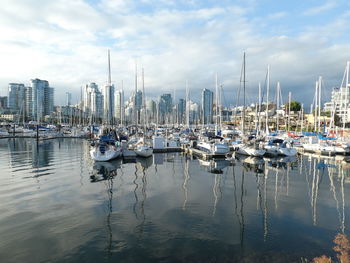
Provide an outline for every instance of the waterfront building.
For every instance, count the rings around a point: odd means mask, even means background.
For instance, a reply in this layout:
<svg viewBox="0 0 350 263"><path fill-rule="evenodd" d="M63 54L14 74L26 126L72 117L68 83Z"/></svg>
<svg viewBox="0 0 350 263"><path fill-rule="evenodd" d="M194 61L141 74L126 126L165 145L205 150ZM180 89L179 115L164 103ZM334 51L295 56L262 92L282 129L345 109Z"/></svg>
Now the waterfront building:
<svg viewBox="0 0 350 263"><path fill-rule="evenodd" d="M136 111L137 123L140 123L140 119L142 115L141 116L141 112L143 101L143 95L141 90L136 91L135 102L134 106Z"/></svg>
<svg viewBox="0 0 350 263"><path fill-rule="evenodd" d="M53 112L54 108L54 88L50 87L48 80L32 79L30 81L30 85L27 89L26 96L26 106L29 118L33 120L39 122L43 120L45 115L49 115Z"/></svg>
<svg viewBox="0 0 350 263"><path fill-rule="evenodd" d="M162 123L166 123L170 116L170 114L172 111L172 99L171 94L162 94L159 100L159 116L160 120L158 120Z"/></svg>
<svg viewBox="0 0 350 263"><path fill-rule="evenodd" d="M114 85L108 84L104 86L103 91L103 102L104 118L104 122L111 124L113 123L114 111L115 108L114 103Z"/></svg>
<svg viewBox="0 0 350 263"><path fill-rule="evenodd" d="M102 117L103 107L103 98L102 94L98 88L98 86L96 83L92 82L92 83L86 85L83 91L83 109L84 111L89 117L100 118Z"/></svg>
<svg viewBox="0 0 350 263"><path fill-rule="evenodd" d="M177 123L180 124L185 124L185 117L186 107L186 103L185 99L179 99L179 101L177 105Z"/></svg>
<svg viewBox="0 0 350 263"><path fill-rule="evenodd" d="M117 90L115 94L115 115L117 123L122 125L125 123L124 116L125 112L124 111L124 91L122 90Z"/></svg>
<svg viewBox="0 0 350 263"><path fill-rule="evenodd" d="M200 108L198 104L191 101L189 101L189 118L190 124L197 124L199 123L199 119L200 115L199 114L199 110Z"/></svg>
<svg viewBox="0 0 350 263"><path fill-rule="evenodd" d="M0 109L4 109L8 108L8 103L7 105L8 100L8 97L6 96L0 96Z"/></svg>
<svg viewBox="0 0 350 263"><path fill-rule="evenodd" d="M26 88L24 84L16 83L9 83L8 86L8 95L7 99L8 99L7 103L7 107L13 112L18 113L21 111L25 110L26 100Z"/></svg>
<svg viewBox="0 0 350 263"><path fill-rule="evenodd" d="M339 88L333 88L331 95L331 102L324 106L327 106L327 110L330 110L331 112L335 111L335 114L339 116L341 118L341 122L344 123L349 123L350 121L350 113L349 109L350 105L350 86L349 79L350 67L350 63L348 60L345 70L342 82Z"/></svg>
<svg viewBox="0 0 350 263"><path fill-rule="evenodd" d="M203 89L202 94L202 118L203 124L209 124L213 123L213 100L214 94L211 90L207 89Z"/></svg>
<svg viewBox="0 0 350 263"><path fill-rule="evenodd" d="M156 121L157 107L156 102L153 100L147 100L146 103L146 112L148 120L148 122L154 122Z"/></svg>
<svg viewBox="0 0 350 263"><path fill-rule="evenodd" d="M71 103L72 99L72 94L70 92L66 92L66 106L71 106L72 102Z"/></svg>

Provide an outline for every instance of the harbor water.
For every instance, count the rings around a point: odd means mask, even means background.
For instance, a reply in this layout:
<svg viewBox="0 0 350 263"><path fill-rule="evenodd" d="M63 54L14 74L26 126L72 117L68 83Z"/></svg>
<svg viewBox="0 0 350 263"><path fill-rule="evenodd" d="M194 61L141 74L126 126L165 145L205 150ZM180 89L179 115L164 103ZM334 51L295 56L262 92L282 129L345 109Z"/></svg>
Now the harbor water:
<svg viewBox="0 0 350 263"><path fill-rule="evenodd" d="M339 233L349 234L349 223L350 165L339 157L325 158L304 154L295 158L259 159L238 157L232 160L202 161L180 153L155 154L148 159L124 160L119 159L106 163L94 163L89 156L89 144L85 139L50 139L37 142L32 139L0 139L0 262L301 262L302 258L310 259L324 254L335 258L333 239Z"/></svg>

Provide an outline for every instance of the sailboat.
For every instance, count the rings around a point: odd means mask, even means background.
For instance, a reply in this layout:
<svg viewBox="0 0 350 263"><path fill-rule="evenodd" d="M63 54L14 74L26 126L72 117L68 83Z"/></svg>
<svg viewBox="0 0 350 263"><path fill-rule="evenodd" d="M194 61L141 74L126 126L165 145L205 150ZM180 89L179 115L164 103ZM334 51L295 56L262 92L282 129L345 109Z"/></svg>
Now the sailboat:
<svg viewBox="0 0 350 263"><path fill-rule="evenodd" d="M238 143L234 145L234 148L238 154L246 155L256 157L261 157L267 152L263 149L261 149L260 144L254 139L249 141ZM246 81L245 70L246 62L245 57L245 53L244 51L243 60L243 78L242 83L243 81L243 94L244 98L243 100L242 121L242 133L244 137L245 135L245 85Z"/></svg>
<svg viewBox="0 0 350 263"><path fill-rule="evenodd" d="M97 143L93 143L92 146L91 144L92 148L90 151L90 155L93 160L98 161L109 161L116 158L120 157L122 154L122 150L119 141L117 140L117 136L116 132L112 130L108 131L108 128L104 128L102 131L102 135L99 139ZM108 86L111 87L111 80L110 57L110 52L108 49L108 67L109 71L108 80Z"/></svg>
<svg viewBox="0 0 350 263"><path fill-rule="evenodd" d="M229 146L224 142L224 138L218 135L219 134L219 130L221 130L221 125L219 122L218 124L221 113L220 115L221 109L221 105L219 105L219 99L218 82L217 73L215 77L216 95L216 117L215 134L216 136L210 138L206 136L201 136L198 141L197 148L212 155L217 156L223 156L227 155L230 151Z"/></svg>
<svg viewBox="0 0 350 263"><path fill-rule="evenodd" d="M137 143L135 151L136 155L140 156L141 157L149 157L153 154L153 150L152 146L148 145L145 141L145 135L147 131L147 127L146 122L147 119L146 114L145 95L144 84L144 71L142 68L142 74L143 94L142 98L143 114L143 119L144 127L143 134L143 138L140 138L139 142Z"/></svg>

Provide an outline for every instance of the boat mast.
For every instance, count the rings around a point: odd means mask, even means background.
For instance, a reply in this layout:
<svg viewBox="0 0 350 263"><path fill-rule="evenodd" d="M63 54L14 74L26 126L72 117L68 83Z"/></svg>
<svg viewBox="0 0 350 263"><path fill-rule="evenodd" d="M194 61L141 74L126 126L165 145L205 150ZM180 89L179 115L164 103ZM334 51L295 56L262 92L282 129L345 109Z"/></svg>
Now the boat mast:
<svg viewBox="0 0 350 263"><path fill-rule="evenodd" d="M261 127L261 121L260 123L261 119L260 120L261 116L261 84L259 81L258 88L258 126L257 130L259 131L256 133L260 135Z"/></svg>
<svg viewBox="0 0 350 263"><path fill-rule="evenodd" d="M245 89L246 89L245 85L246 81L246 74L245 70L246 64L246 55L244 51L243 58L243 102L242 119L242 133L244 136L245 132L245 115L246 99Z"/></svg>
<svg viewBox="0 0 350 263"><path fill-rule="evenodd" d="M124 124L124 116L125 112L124 105L124 94L123 85L123 81L122 79L121 85L121 89L120 104L121 111L120 116L121 121L119 122L121 122L121 126L125 125Z"/></svg>
<svg viewBox="0 0 350 263"><path fill-rule="evenodd" d="M110 112L111 106L111 99L112 101L111 94L111 72L110 55L110 51L108 48L108 83L108 87L106 91L106 95L108 94L107 114L107 123L110 124L113 124L113 122L111 123L112 117L112 112Z"/></svg>
<svg viewBox="0 0 350 263"><path fill-rule="evenodd" d="M290 130L290 121L291 107L291 92L289 92L288 97L289 104L287 105L289 105L288 108L288 133Z"/></svg>
<svg viewBox="0 0 350 263"><path fill-rule="evenodd" d="M344 102L342 102L342 105L344 105L343 112L343 132L345 129L345 124L347 120L347 116L348 110L347 111L348 103L348 89L350 88L349 85L349 73L350 63L348 60L347 62L346 68L344 74L344 75L341 86L341 91L343 90L344 80L345 82L345 98L346 98ZM341 93L343 93L342 91Z"/></svg>
<svg viewBox="0 0 350 263"><path fill-rule="evenodd" d="M269 132L268 125L268 116L269 100L269 96L270 80L270 65L268 65L267 70L267 88L266 105L266 114L265 118L266 132L266 136Z"/></svg>
<svg viewBox="0 0 350 263"><path fill-rule="evenodd" d="M189 97L188 82L186 79L186 125L189 130L190 126L190 115L189 117L190 110Z"/></svg>
<svg viewBox="0 0 350 263"><path fill-rule="evenodd" d="M137 89L138 91L137 84L137 62L135 59L135 88L134 105L134 115L135 127L137 127L138 123L137 105Z"/></svg>
<svg viewBox="0 0 350 263"><path fill-rule="evenodd" d="M218 89L218 77L216 72L215 79L215 108L216 121L215 126L215 135L218 135L218 124L219 120L218 109L219 98Z"/></svg>
<svg viewBox="0 0 350 263"><path fill-rule="evenodd" d="M301 107L301 134L303 132L304 124L304 104L302 104Z"/></svg>
<svg viewBox="0 0 350 263"><path fill-rule="evenodd" d="M145 134L147 127L146 118L147 120L146 109L145 96L144 79L144 68L142 68L142 101L143 117L144 130L144 134Z"/></svg>
<svg viewBox="0 0 350 263"><path fill-rule="evenodd" d="M317 131L317 113L318 107L317 109L318 105L318 81L316 81L315 88L315 96L314 101L315 103L314 112L315 110L314 115L314 129L316 133Z"/></svg>
<svg viewBox="0 0 350 263"><path fill-rule="evenodd" d="M321 123L320 125L321 117L321 97L322 81L322 76L320 76L318 82L318 132L321 132Z"/></svg>
<svg viewBox="0 0 350 263"><path fill-rule="evenodd" d="M276 95L277 93L276 97L277 95L276 110L276 130L278 134L279 126L279 112L278 112L280 105L279 97L280 91L280 82L277 82L277 90Z"/></svg>

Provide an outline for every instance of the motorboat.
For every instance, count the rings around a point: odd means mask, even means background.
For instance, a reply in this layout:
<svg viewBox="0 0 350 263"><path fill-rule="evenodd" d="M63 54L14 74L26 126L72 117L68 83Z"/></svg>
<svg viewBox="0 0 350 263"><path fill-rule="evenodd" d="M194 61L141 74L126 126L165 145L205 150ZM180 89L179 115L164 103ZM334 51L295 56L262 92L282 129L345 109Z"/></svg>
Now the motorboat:
<svg viewBox="0 0 350 263"><path fill-rule="evenodd" d="M202 138L198 143L196 148L212 155L219 156L224 156L230 152L230 150L227 144L223 143L220 141L216 139L212 140L205 140Z"/></svg>
<svg viewBox="0 0 350 263"><path fill-rule="evenodd" d="M241 144L236 144L234 148L238 154L239 154L256 157L262 157L266 152L266 150L260 147L259 144L253 143L254 144L249 144L239 143Z"/></svg>
<svg viewBox="0 0 350 263"><path fill-rule="evenodd" d="M272 156L294 156L297 154L297 150L296 149L292 147L291 143L285 140L277 138L269 140L264 146L265 151L266 149L266 154Z"/></svg>

